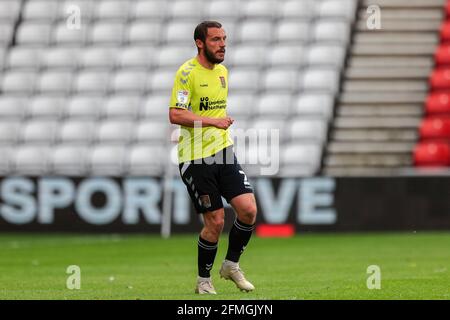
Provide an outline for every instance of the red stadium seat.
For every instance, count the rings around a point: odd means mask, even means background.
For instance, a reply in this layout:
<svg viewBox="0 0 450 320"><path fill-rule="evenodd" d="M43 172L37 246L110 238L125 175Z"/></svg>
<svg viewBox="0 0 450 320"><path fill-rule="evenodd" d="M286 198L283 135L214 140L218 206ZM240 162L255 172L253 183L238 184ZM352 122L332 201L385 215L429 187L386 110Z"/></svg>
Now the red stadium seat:
<svg viewBox="0 0 450 320"><path fill-rule="evenodd" d="M437 167L450 166L450 146L448 143L438 142L423 142L418 144L417 144L414 150L414 162L415 166L426 167Z"/></svg>
<svg viewBox="0 0 450 320"><path fill-rule="evenodd" d="M433 117L431 118L427 118L422 121L420 128L420 139L426 139L429 143L430 140L437 141L450 142L450 117Z"/></svg>
<svg viewBox="0 0 450 320"><path fill-rule="evenodd" d="M450 18L450 1L447 1L446 6L446 17L449 18Z"/></svg>
<svg viewBox="0 0 450 320"><path fill-rule="evenodd" d="M450 93L432 93L430 94L429 94L426 100L426 113L429 114L450 114Z"/></svg>
<svg viewBox="0 0 450 320"><path fill-rule="evenodd" d="M450 44L441 44L436 51L435 56L435 60L437 65L450 65ZM449 26L449 41L450 39L450 24Z"/></svg>
<svg viewBox="0 0 450 320"><path fill-rule="evenodd" d="M435 69L432 73L430 79L430 85L432 89L437 90L450 90L450 68L441 68L439 69Z"/></svg>
<svg viewBox="0 0 450 320"><path fill-rule="evenodd" d="M441 43L443 43L450 42L450 21L446 21L442 24L440 32Z"/></svg>

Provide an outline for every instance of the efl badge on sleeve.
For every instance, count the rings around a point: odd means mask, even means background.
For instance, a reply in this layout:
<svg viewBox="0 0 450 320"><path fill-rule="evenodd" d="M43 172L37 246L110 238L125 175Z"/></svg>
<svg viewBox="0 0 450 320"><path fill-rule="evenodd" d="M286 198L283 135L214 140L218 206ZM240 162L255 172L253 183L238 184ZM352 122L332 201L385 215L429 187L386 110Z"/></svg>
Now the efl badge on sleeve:
<svg viewBox="0 0 450 320"><path fill-rule="evenodd" d="M179 90L177 93L177 99L180 104L186 104L188 101L189 92L185 90Z"/></svg>
<svg viewBox="0 0 450 320"><path fill-rule="evenodd" d="M221 76L219 77L221 82L222 88L226 88L226 84L225 77Z"/></svg>

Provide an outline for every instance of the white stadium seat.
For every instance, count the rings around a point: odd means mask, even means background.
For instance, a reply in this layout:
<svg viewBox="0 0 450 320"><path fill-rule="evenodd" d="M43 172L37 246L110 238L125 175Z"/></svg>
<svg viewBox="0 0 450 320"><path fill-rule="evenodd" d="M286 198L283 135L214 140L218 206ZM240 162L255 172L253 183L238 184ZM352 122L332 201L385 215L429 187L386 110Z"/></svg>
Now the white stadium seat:
<svg viewBox="0 0 450 320"><path fill-rule="evenodd" d="M274 68L272 69L268 69L265 73L262 78L262 87L267 90L272 91L279 91L290 92L295 91L299 89L298 78L298 71L294 69L284 69Z"/></svg>
<svg viewBox="0 0 450 320"><path fill-rule="evenodd" d="M4 0L0 1L0 21L14 20L18 17L22 3L21 1L13 0Z"/></svg>
<svg viewBox="0 0 450 320"><path fill-rule="evenodd" d="M170 67L174 68L174 76L176 71L183 63L192 58L196 56L197 51L193 44L192 46L183 47L177 46L171 46L163 47L156 52L155 59L155 64L160 67Z"/></svg>
<svg viewBox="0 0 450 320"><path fill-rule="evenodd" d="M302 42L307 42L310 37L310 27L309 23L304 21L290 20L285 21L281 20L275 27L274 36L276 41L281 42L285 42L295 44L297 45Z"/></svg>
<svg viewBox="0 0 450 320"><path fill-rule="evenodd" d="M126 148L122 145L97 145L92 148L90 155L89 167L91 175L100 175L121 176L125 173L124 168L124 163L126 155Z"/></svg>
<svg viewBox="0 0 450 320"><path fill-rule="evenodd" d="M42 65L47 68L72 69L77 66L81 50L80 48L66 47L49 47L42 55Z"/></svg>
<svg viewBox="0 0 450 320"><path fill-rule="evenodd" d="M247 66L252 67L264 65L266 61L265 60L268 49L266 46L256 45L241 45L243 46L238 46L230 50L229 57L225 60L227 60L227 64L230 64L234 66Z"/></svg>
<svg viewBox="0 0 450 320"><path fill-rule="evenodd" d="M235 69L231 69L229 72L229 85L230 91L237 90L257 90L259 86L260 77L260 73L258 69L250 69L239 68Z"/></svg>
<svg viewBox="0 0 450 320"><path fill-rule="evenodd" d="M241 14L248 18L271 18L276 16L278 4L276 0L249 0L242 3L243 8Z"/></svg>
<svg viewBox="0 0 450 320"><path fill-rule="evenodd" d="M168 142L170 138L169 131L169 127L167 122L147 120L148 121L143 121L139 122L137 126L136 126L134 138L138 143L162 143Z"/></svg>
<svg viewBox="0 0 450 320"><path fill-rule="evenodd" d="M67 116L74 119L95 119L99 117L102 111L102 106L103 98L99 96L84 96L74 96L68 100L67 107L65 114Z"/></svg>
<svg viewBox="0 0 450 320"><path fill-rule="evenodd" d="M125 21L128 17L130 9L132 2L130 1L105 0L104 0L99 1L96 7L94 17L100 20L111 19L117 20L121 20Z"/></svg>
<svg viewBox="0 0 450 320"><path fill-rule="evenodd" d="M150 19L164 19L168 14L168 9L170 2L163 0L154 0L150 1L146 0L136 0L136 1L132 10L132 17L136 19L141 19L145 20Z"/></svg>
<svg viewBox="0 0 450 320"><path fill-rule="evenodd" d="M281 149L281 164L282 164L280 172L281 176L310 176L316 173L320 166L321 152L322 146L314 143L305 144L294 143L292 144L284 145Z"/></svg>
<svg viewBox="0 0 450 320"><path fill-rule="evenodd" d="M8 68L17 70L18 69L38 69L40 66L43 49L41 48L28 47L24 47L18 46L20 47L12 47L8 55L6 64Z"/></svg>
<svg viewBox="0 0 450 320"><path fill-rule="evenodd" d="M89 149L87 146L79 145L58 145L53 148L49 158L49 165L53 173L58 174L73 176L85 176L87 173L87 162L89 153Z"/></svg>
<svg viewBox="0 0 450 320"><path fill-rule="evenodd" d="M326 0L317 4L316 10L318 15L321 17L340 18L345 18L351 20L353 20L355 16L355 12L357 3L356 0Z"/></svg>
<svg viewBox="0 0 450 320"><path fill-rule="evenodd" d="M81 22L91 20L94 14L95 8L97 1L87 0L67 0L63 1L61 0L56 1L61 4L58 9L58 19L62 21L74 21L77 19L70 19L80 13Z"/></svg>
<svg viewBox="0 0 450 320"><path fill-rule="evenodd" d="M334 66L339 68L343 65L345 57L345 48L341 46L337 45L324 45L319 44L315 45L311 45L308 49L306 60L306 62L310 65Z"/></svg>
<svg viewBox="0 0 450 320"><path fill-rule="evenodd" d="M280 139L284 136L284 132L286 129L286 122L285 120L278 117L266 118L268 117L260 117L262 118L257 118L252 122L254 123L250 124L248 128L255 129L261 133L270 136L272 130L278 131Z"/></svg>
<svg viewBox="0 0 450 320"><path fill-rule="evenodd" d="M74 90L77 92L89 93L94 93L98 94L106 92L110 76L109 72L101 71L83 71L78 74L74 83Z"/></svg>
<svg viewBox="0 0 450 320"><path fill-rule="evenodd" d="M24 123L21 130L21 141L28 143L51 143L55 140L56 136L56 132L58 127L58 122L54 120L35 120L33 121L29 121Z"/></svg>
<svg viewBox="0 0 450 320"><path fill-rule="evenodd" d="M37 76L36 72L30 71L11 71L6 72L3 76L1 90L7 93L20 93L24 94L33 92Z"/></svg>
<svg viewBox="0 0 450 320"><path fill-rule="evenodd" d="M71 91L73 74L69 71L47 71L41 73L36 85L36 91L43 93L68 93Z"/></svg>
<svg viewBox="0 0 450 320"><path fill-rule="evenodd" d="M142 100L140 96L134 95L113 95L107 100L103 111L103 115L108 118L119 118L132 120L138 117L139 112L141 108Z"/></svg>
<svg viewBox="0 0 450 320"><path fill-rule="evenodd" d="M299 96L296 100L294 104L294 110L295 114L300 115L320 115L325 118L329 119L333 116L334 98L333 94L321 93L304 93Z"/></svg>
<svg viewBox="0 0 450 320"><path fill-rule="evenodd" d="M65 45L75 45L80 46L85 44L87 36L87 32L91 27L82 20L80 28L68 28L65 20L56 25L52 27L53 32L52 37L52 42L60 46Z"/></svg>
<svg viewBox="0 0 450 320"><path fill-rule="evenodd" d="M13 145L17 142L19 135L20 125L21 125L19 121L6 121L6 119L2 119L1 121L0 119L0 153L2 148L6 145ZM0 158L4 156L0 156L0 157Z"/></svg>
<svg viewBox="0 0 450 320"><path fill-rule="evenodd" d="M138 145L133 145L127 153L126 168L127 166L127 174L134 176L161 176L163 172L163 164L168 162L162 157L168 153L161 146L157 146L145 144L136 144Z"/></svg>
<svg viewBox="0 0 450 320"><path fill-rule="evenodd" d="M299 66L304 62L306 49L302 46L291 44L284 45L280 44L273 48L267 52L267 63L272 66Z"/></svg>
<svg viewBox="0 0 450 320"><path fill-rule="evenodd" d="M146 83L148 76L147 72L143 71L123 69L116 72L113 76L110 89L114 92L133 92L137 94L144 92L146 87Z"/></svg>
<svg viewBox="0 0 450 320"><path fill-rule="evenodd" d="M254 95L246 93L230 93L227 100L227 114L233 118L236 117L241 117L241 118L250 116L254 113L255 105L255 99Z"/></svg>
<svg viewBox="0 0 450 320"><path fill-rule="evenodd" d="M59 129L57 140L66 144L79 144L81 143L88 144L92 142L97 124L94 120L70 120L62 123Z"/></svg>
<svg viewBox="0 0 450 320"><path fill-rule="evenodd" d="M16 38L19 45L48 45L50 41L51 26L49 23L29 22L25 22L21 24L20 23Z"/></svg>
<svg viewBox="0 0 450 320"><path fill-rule="evenodd" d="M293 141L299 141L303 140L308 141L314 141L318 143L323 143L327 138L327 134L328 124L326 120L322 118L316 118L302 117L292 119L289 124L288 134L289 138Z"/></svg>
<svg viewBox="0 0 450 320"><path fill-rule="evenodd" d="M175 74L175 70L160 69L156 69L150 76L147 85L148 90L158 93L165 93L170 96L174 81Z"/></svg>
<svg viewBox="0 0 450 320"><path fill-rule="evenodd" d="M10 96L4 95L0 95L0 119L20 119L24 117L28 103L28 99L25 97Z"/></svg>
<svg viewBox="0 0 450 320"><path fill-rule="evenodd" d="M28 1L24 2L24 5L22 17L25 21L36 20L51 21L57 18L58 11L58 7L59 1L55 0L34 0L32 1Z"/></svg>
<svg viewBox="0 0 450 320"><path fill-rule="evenodd" d="M350 25L343 21L339 21L319 20L314 26L313 33L313 37L315 41L322 42L327 42L340 43L344 44L348 43L350 35Z"/></svg>
<svg viewBox="0 0 450 320"><path fill-rule="evenodd" d="M169 7L171 17L179 19L184 18L195 18L200 19L203 15L203 10L204 6L202 2L197 0L174 0L170 2L171 6Z"/></svg>
<svg viewBox="0 0 450 320"><path fill-rule="evenodd" d="M272 23L264 20L257 20L255 21L249 20L243 22L237 30L236 38L241 42L246 44L251 43L266 43L271 41L272 39L273 26Z"/></svg>
<svg viewBox="0 0 450 320"><path fill-rule="evenodd" d="M177 21L175 20L167 25L163 30L165 34L164 39L166 43L171 45L175 44L179 44L194 45L193 32L199 21Z"/></svg>
<svg viewBox="0 0 450 320"><path fill-rule="evenodd" d="M338 90L339 76L339 72L335 69L325 69L319 68L315 69L311 68L304 71L301 82L302 86L304 90L333 92L334 93Z"/></svg>
<svg viewBox="0 0 450 320"><path fill-rule="evenodd" d="M11 43L13 36L14 27L12 23L7 23L0 21L0 45L2 46L6 46L10 43Z"/></svg>
<svg viewBox="0 0 450 320"><path fill-rule="evenodd" d="M135 125L133 121L117 120L106 120L99 123L96 136L97 140L101 143L126 143L132 140L133 134L133 130Z"/></svg>
<svg viewBox="0 0 450 320"><path fill-rule="evenodd" d="M92 47L85 48L81 53L79 63L81 67L86 68L98 68L109 69L113 68L116 62L117 49L115 48L101 47Z"/></svg>
<svg viewBox="0 0 450 320"><path fill-rule="evenodd" d="M4 146L0 145L0 153L3 157L0 157L0 174L2 175L6 175L11 174L12 170L13 171L11 167L12 167L13 154L12 149L14 149L10 146Z"/></svg>
<svg viewBox="0 0 450 320"><path fill-rule="evenodd" d="M279 4L279 12L281 17L285 18L300 18L307 19L311 18L311 15L314 10L314 5L315 1L307 0L286 0Z"/></svg>
<svg viewBox="0 0 450 320"><path fill-rule="evenodd" d="M291 102L291 94L276 94L268 93L261 96L256 102L256 116L264 116L268 117L277 116L288 116L290 112Z"/></svg>
<svg viewBox="0 0 450 320"><path fill-rule="evenodd" d="M159 42L161 35L161 24L157 22L137 21L130 24L127 33L126 38L129 43L133 43L134 45L139 44L155 44Z"/></svg>
<svg viewBox="0 0 450 320"><path fill-rule="evenodd" d="M95 24L90 28L90 32L88 38L91 43L107 45L120 45L123 41L125 33L125 27L123 23L117 22L100 22L101 20Z"/></svg>
<svg viewBox="0 0 450 320"><path fill-rule="evenodd" d="M205 14L206 17L211 17L212 20L220 21L222 24L222 19L225 18L225 19L236 18L237 14L236 13L236 8L240 6L239 0L212 0L212 1L206 1Z"/></svg>
<svg viewBox="0 0 450 320"><path fill-rule="evenodd" d="M14 173L18 175L33 175L40 176L46 174L49 170L50 147L47 145L38 145L34 144L28 145L21 145L17 146L13 153L12 160L14 168Z"/></svg>
<svg viewBox="0 0 450 320"><path fill-rule="evenodd" d="M63 113L63 107L66 102L66 98L59 96L48 96L45 95L41 96L34 96L30 101L29 107L27 113L28 116L34 119L39 118L57 119L61 117Z"/></svg>
<svg viewBox="0 0 450 320"><path fill-rule="evenodd" d="M170 95L150 95L145 99L143 108L141 112L141 117L156 118L163 118L168 119L169 106L170 100Z"/></svg>
<svg viewBox="0 0 450 320"><path fill-rule="evenodd" d="M138 69L150 68L153 64L154 55L156 51L155 47L147 46L134 46L132 47L128 47L123 49L118 55L117 61L117 65L123 68L140 68Z"/></svg>

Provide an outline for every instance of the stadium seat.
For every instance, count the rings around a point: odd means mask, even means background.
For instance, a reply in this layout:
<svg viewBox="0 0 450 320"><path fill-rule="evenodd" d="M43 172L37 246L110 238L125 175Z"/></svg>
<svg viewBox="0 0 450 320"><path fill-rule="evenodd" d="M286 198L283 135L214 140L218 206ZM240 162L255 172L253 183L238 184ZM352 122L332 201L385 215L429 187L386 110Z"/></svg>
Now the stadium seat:
<svg viewBox="0 0 450 320"><path fill-rule="evenodd" d="M265 117L280 116L288 116L290 112L291 106L291 94L279 94L268 93L261 95L261 97L252 103L256 103L255 116Z"/></svg>
<svg viewBox="0 0 450 320"><path fill-rule="evenodd" d="M279 4L279 8L280 16L285 19L292 18L300 18L307 19L311 18L311 16L314 10L314 2L310 1L288 0L286 0Z"/></svg>
<svg viewBox="0 0 450 320"><path fill-rule="evenodd" d="M326 119L330 119L333 114L334 98L332 94L320 93L306 93L299 95L294 104L293 112L298 115L320 115Z"/></svg>
<svg viewBox="0 0 450 320"><path fill-rule="evenodd" d="M439 141L450 142L450 117L429 117L431 118L426 118L422 120L419 131L420 133L420 137L422 140L426 140L426 142Z"/></svg>
<svg viewBox="0 0 450 320"><path fill-rule="evenodd" d="M260 66L264 65L267 51L267 47L259 45L258 46L252 45L241 45L243 46L238 46L232 49L227 60L227 65L238 66L238 67L243 66L253 67Z"/></svg>
<svg viewBox="0 0 450 320"><path fill-rule="evenodd" d="M163 30L165 31L165 35L163 40L168 44L172 45L181 44L189 45L194 46L193 31L198 23L198 21L173 21L166 26Z"/></svg>
<svg viewBox="0 0 450 320"><path fill-rule="evenodd" d="M36 72L30 71L11 71L6 72L3 76L1 90L7 93L20 93L25 94L33 92L37 75Z"/></svg>
<svg viewBox="0 0 450 320"><path fill-rule="evenodd" d="M21 141L32 144L35 143L44 143L49 144L56 140L56 134L58 127L58 122L55 120L47 120L32 120L24 123L21 130Z"/></svg>
<svg viewBox="0 0 450 320"><path fill-rule="evenodd" d="M187 18L191 18L200 19L203 15L203 10L204 6L203 6L201 1L195 0L175 0L170 2L170 6L169 11L170 17L180 19Z"/></svg>
<svg viewBox="0 0 450 320"><path fill-rule="evenodd" d="M314 45L313 43L309 48L306 54L306 63L310 65L333 66L339 68L343 65L345 57L345 48L341 46L337 45L324 45L320 44Z"/></svg>
<svg viewBox="0 0 450 320"><path fill-rule="evenodd" d="M322 143L326 141L327 137L327 129L328 125L325 119L321 118L316 118L302 117L292 119L289 124L288 133L289 138L293 141L314 141L317 143Z"/></svg>
<svg viewBox="0 0 450 320"><path fill-rule="evenodd" d="M131 141L133 137L133 130L135 126L134 121L124 120L108 119L99 123L96 136L97 140L101 143L126 143Z"/></svg>
<svg viewBox="0 0 450 320"><path fill-rule="evenodd" d="M147 82L147 89L156 93L164 93L170 96L173 85L175 73L175 70L161 69L156 69L150 76Z"/></svg>
<svg viewBox="0 0 450 320"><path fill-rule="evenodd" d="M153 47L149 46L134 46L132 47L124 48L118 54L117 65L122 68L136 68L141 69L150 68L153 64L153 57L156 51Z"/></svg>
<svg viewBox="0 0 450 320"><path fill-rule="evenodd" d="M247 18L261 18L268 19L276 16L277 12L277 6L279 5L276 1L270 0L250 0L243 3L241 15Z"/></svg>
<svg viewBox="0 0 450 320"><path fill-rule="evenodd" d="M272 39L273 27L272 23L264 20L244 20L237 29L236 39L241 42L246 44L253 43L269 43Z"/></svg>
<svg viewBox="0 0 450 320"><path fill-rule="evenodd" d="M300 43L308 41L310 32L310 27L309 23L305 21L289 20L284 20L286 21L281 20L275 27L275 34L274 36L276 41L282 43L286 43L298 45Z"/></svg>
<svg viewBox="0 0 450 320"><path fill-rule="evenodd" d="M83 49L80 55L79 65L85 69L92 68L96 68L94 69L101 68L107 70L113 68L116 62L117 48L99 47L93 46L95 47L90 47Z"/></svg>
<svg viewBox="0 0 450 320"><path fill-rule="evenodd" d="M4 21L0 21L0 46L5 46L5 47L10 44L13 38L14 30L12 23L5 23Z"/></svg>
<svg viewBox="0 0 450 320"><path fill-rule="evenodd" d="M24 175L41 176L49 172L49 155L50 149L48 145L37 145L34 143L29 145L21 145L17 146L13 153L12 160L14 170L13 172L18 175Z"/></svg>
<svg viewBox="0 0 450 320"><path fill-rule="evenodd" d="M81 49L80 48L66 47L50 47L42 53L42 66L46 68L53 69L67 69L69 70L74 68L77 66Z"/></svg>
<svg viewBox="0 0 450 320"><path fill-rule="evenodd" d="M18 121L6 121L8 120L0 118L0 131L0 153L4 146L9 146L13 145L17 142L19 135L20 126L20 122Z"/></svg>
<svg viewBox="0 0 450 320"><path fill-rule="evenodd" d="M18 46L20 47L12 47L9 52L7 59L6 66L10 69L18 70L19 69L37 69L40 67L42 52L44 51L40 48L28 47L24 47Z"/></svg>
<svg viewBox="0 0 450 320"><path fill-rule="evenodd" d="M147 72L145 71L133 70L124 69L116 71L113 77L110 89L114 92L120 92L140 94L145 90L146 86L147 76Z"/></svg>
<svg viewBox="0 0 450 320"><path fill-rule="evenodd" d="M104 71L81 71L77 76L74 83L74 91L81 93L93 93L100 94L106 92L108 85L110 74Z"/></svg>
<svg viewBox="0 0 450 320"><path fill-rule="evenodd" d="M240 93L230 93L227 100L227 114L233 118L236 117L244 118L254 114L255 104L255 99L253 95L244 92Z"/></svg>
<svg viewBox="0 0 450 320"><path fill-rule="evenodd" d="M22 3L21 1L13 0L2 0L4 1L0 1L0 21L6 21L11 20L13 21L18 17Z"/></svg>
<svg viewBox="0 0 450 320"><path fill-rule="evenodd" d="M336 92L338 88L339 79L339 75L336 69L313 68L309 68L304 71L300 82L301 86L304 90L316 91Z"/></svg>
<svg viewBox="0 0 450 320"><path fill-rule="evenodd" d="M132 120L137 118L141 107L141 100L140 96L136 95L115 95L109 97L104 107L103 115L108 118L115 118L127 120Z"/></svg>
<svg viewBox="0 0 450 320"><path fill-rule="evenodd" d="M124 166L126 154L126 148L122 145L113 145L101 144L93 147L89 157L89 171L91 175L123 176L125 172Z"/></svg>
<svg viewBox="0 0 450 320"><path fill-rule="evenodd" d="M58 141L67 144L88 144L92 142L97 124L94 120L89 120L69 120L62 123L58 131L57 137Z"/></svg>
<svg viewBox="0 0 450 320"><path fill-rule="evenodd" d="M282 147L280 158L281 165L280 176L310 176L315 174L320 166L321 152L321 146L313 143L291 143Z"/></svg>
<svg viewBox="0 0 450 320"><path fill-rule="evenodd" d="M355 0L326 0L317 3L316 7L316 11L318 15L322 18L322 17L331 18L344 18L349 20L353 20L355 16L356 2Z"/></svg>
<svg viewBox="0 0 450 320"><path fill-rule="evenodd" d="M125 21L128 17L130 12L130 8L132 3L131 1L103 0L96 5L94 18L101 20L106 20L108 19Z"/></svg>
<svg viewBox="0 0 450 320"><path fill-rule="evenodd" d="M170 3L164 0L154 0L150 1L146 0L137 0L134 5L132 9L132 18L145 20L152 19L164 19L168 14L168 8Z"/></svg>
<svg viewBox="0 0 450 320"><path fill-rule="evenodd" d="M4 146L0 145L0 153L3 157L0 157L0 174L5 176L6 175L11 174L12 170L13 172L12 165L12 158L13 154L11 146Z"/></svg>
<svg viewBox="0 0 450 320"><path fill-rule="evenodd" d="M145 99L143 108L141 111L140 117L149 118L164 118L164 120L168 118L170 96L166 95L155 94L149 96Z"/></svg>
<svg viewBox="0 0 450 320"><path fill-rule="evenodd" d="M24 2L24 5L22 17L25 21L30 21L30 20L34 21L38 20L45 21L52 21L56 19L58 12L58 7L59 1L55 0L34 0L32 1L28 1Z"/></svg>
<svg viewBox="0 0 450 320"><path fill-rule="evenodd" d="M441 66L450 64L450 45L448 44L441 44L437 49L435 55L435 60L437 65Z"/></svg>
<svg viewBox="0 0 450 320"><path fill-rule="evenodd" d="M56 44L59 46L75 45L80 46L85 45L87 36L87 30L91 28L87 23L82 21L79 29L71 29L67 28L66 22L64 21L53 27L52 43Z"/></svg>
<svg viewBox="0 0 450 320"><path fill-rule="evenodd" d="M57 119L61 117L63 112L63 107L66 102L66 97L50 95L52 96L42 95L44 96L34 96L30 101L29 107L27 113L28 116L34 119L39 118Z"/></svg>
<svg viewBox="0 0 450 320"><path fill-rule="evenodd" d="M9 120L20 119L24 117L28 103L28 100L26 96L21 97L4 95L0 95L0 119L7 119Z"/></svg>
<svg viewBox="0 0 450 320"><path fill-rule="evenodd" d="M66 22L69 17L73 17L79 13L81 17L81 22L85 21L89 21L93 18L95 11L95 6L98 1L84 0L67 0L63 1L59 0L56 2L60 3L58 10L58 20Z"/></svg>
<svg viewBox="0 0 450 320"><path fill-rule="evenodd" d="M134 139L139 143L158 143L162 145L168 142L170 138L168 124L164 122L151 120L145 120L147 121L142 121L138 123L135 130Z"/></svg>
<svg viewBox="0 0 450 320"><path fill-rule="evenodd" d="M262 81L262 88L266 90L284 92L294 92L299 90L298 75L299 74L298 70L291 68L282 69L278 68L272 68L274 69L269 69L263 74Z"/></svg>
<svg viewBox="0 0 450 320"><path fill-rule="evenodd" d="M319 20L314 26L313 31L313 40L320 42L340 43L344 44L348 43L350 35L350 31L349 26L346 22L342 21Z"/></svg>
<svg viewBox="0 0 450 320"><path fill-rule="evenodd" d="M161 176L163 172L163 164L167 163L167 159L162 158L168 153L162 147L158 146L151 145L145 144L139 144L135 145L132 145L130 149L127 153L126 166L127 174L133 176Z"/></svg>
<svg viewBox="0 0 450 320"><path fill-rule="evenodd" d="M430 78L430 85L433 90L449 90L450 88L450 69L448 68L438 68L433 71Z"/></svg>
<svg viewBox="0 0 450 320"><path fill-rule="evenodd" d="M450 116L450 93L430 93L427 98L426 101L426 112L429 114L449 114Z"/></svg>
<svg viewBox="0 0 450 320"><path fill-rule="evenodd" d="M126 40L134 45L143 44L147 45L159 43L161 36L161 24L157 22L137 21L130 24L127 33Z"/></svg>
<svg viewBox="0 0 450 320"><path fill-rule="evenodd" d="M92 26L91 25L90 32L88 38L91 43L107 45L112 45L116 46L121 44L123 41L125 33L125 27L123 23L117 22L98 22Z"/></svg>
<svg viewBox="0 0 450 320"><path fill-rule="evenodd" d="M103 96L84 96L80 95L78 96L74 96L68 100L67 109L65 115L73 119L96 119L100 116L102 109Z"/></svg>
<svg viewBox="0 0 450 320"><path fill-rule="evenodd" d="M240 5L236 0L212 0L212 1L206 1L205 14L206 17L211 17L211 19L219 21L222 23L222 19L236 18L236 7Z"/></svg>
<svg viewBox="0 0 450 320"><path fill-rule="evenodd" d="M89 147L82 145L56 145L52 150L49 158L49 165L51 168L53 173L57 174L73 176L85 176L87 173L87 161L89 153Z"/></svg>
<svg viewBox="0 0 450 320"><path fill-rule="evenodd" d="M50 41L51 24L47 23L32 22L26 23L28 22L24 22L18 26L20 27L17 32L16 38L18 45L48 45Z"/></svg>
<svg viewBox="0 0 450 320"><path fill-rule="evenodd" d="M438 142L431 142L429 143L425 142L417 144L414 150L414 162L415 166L424 167L435 167L450 166L450 147L448 143Z"/></svg>
<svg viewBox="0 0 450 320"><path fill-rule="evenodd" d="M268 134L269 137L271 133L271 130L275 130L279 133L280 141L285 135L286 125L286 121L280 117L274 117L270 118L264 117L261 117L254 119L253 123L249 125L249 129L256 129L256 130L261 132L261 134Z"/></svg>
<svg viewBox="0 0 450 320"><path fill-rule="evenodd" d="M48 71L40 73L40 77L37 81L36 87L36 91L40 93L68 93L71 91L72 81L72 73L69 71Z"/></svg>
<svg viewBox="0 0 450 320"><path fill-rule="evenodd" d="M160 48L157 52L155 56L155 65L159 67L169 67L173 68L173 77L176 71L183 63L192 58L196 56L197 52L196 48L192 45L187 47L172 46L168 46Z"/></svg>
<svg viewBox="0 0 450 320"><path fill-rule="evenodd" d="M230 91L238 90L253 91L257 90L259 86L260 76L259 69L251 68L239 68L235 69L229 69L229 87Z"/></svg>
<svg viewBox="0 0 450 320"><path fill-rule="evenodd" d="M292 66L300 66L304 62L305 54L305 47L293 44L280 44L273 48L267 52L267 63L271 66L283 66L287 67Z"/></svg>

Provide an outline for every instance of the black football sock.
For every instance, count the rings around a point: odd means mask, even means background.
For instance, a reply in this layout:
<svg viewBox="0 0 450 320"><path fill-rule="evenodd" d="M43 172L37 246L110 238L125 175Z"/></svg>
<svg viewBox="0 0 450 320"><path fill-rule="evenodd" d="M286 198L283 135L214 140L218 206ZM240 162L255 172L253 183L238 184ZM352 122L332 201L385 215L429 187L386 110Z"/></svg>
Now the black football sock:
<svg viewBox="0 0 450 320"><path fill-rule="evenodd" d="M253 229L254 229L254 225L250 225L243 223L237 219L236 219L230 231L229 236L229 244L226 259L237 263L240 257L248 243L251 237Z"/></svg>
<svg viewBox="0 0 450 320"><path fill-rule="evenodd" d="M203 278L207 278L210 277L210 271L212 268L215 258L217 251L217 242L213 243L203 239L202 239L200 235L198 242L198 275Z"/></svg>

